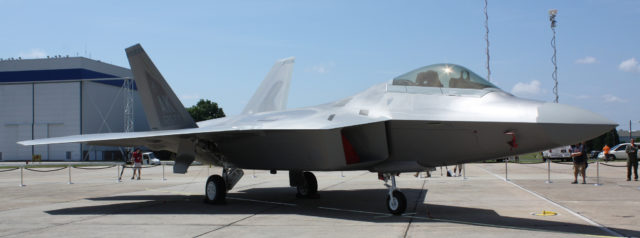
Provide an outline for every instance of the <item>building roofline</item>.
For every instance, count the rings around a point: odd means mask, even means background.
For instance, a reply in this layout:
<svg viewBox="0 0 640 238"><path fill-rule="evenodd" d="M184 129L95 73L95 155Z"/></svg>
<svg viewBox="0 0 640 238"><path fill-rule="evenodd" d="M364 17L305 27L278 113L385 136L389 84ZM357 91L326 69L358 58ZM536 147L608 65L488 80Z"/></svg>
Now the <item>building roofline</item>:
<svg viewBox="0 0 640 238"><path fill-rule="evenodd" d="M129 69L115 65L83 57L60 57L58 58L25 59L17 60L4 60L0 61L0 72L29 71L49 70L70 69L84 69L96 72L98 73L112 75L121 78L132 77L131 71Z"/></svg>

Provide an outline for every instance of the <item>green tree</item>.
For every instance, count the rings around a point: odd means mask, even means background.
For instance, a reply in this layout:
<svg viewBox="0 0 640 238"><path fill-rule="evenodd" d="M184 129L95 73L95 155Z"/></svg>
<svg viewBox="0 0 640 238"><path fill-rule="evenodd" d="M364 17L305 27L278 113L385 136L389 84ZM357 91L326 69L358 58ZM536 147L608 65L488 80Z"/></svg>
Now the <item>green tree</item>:
<svg viewBox="0 0 640 238"><path fill-rule="evenodd" d="M196 122L201 121L217 118L225 117L225 113L221 107L219 107L217 103L206 99L200 99L197 104L191 107L185 108Z"/></svg>

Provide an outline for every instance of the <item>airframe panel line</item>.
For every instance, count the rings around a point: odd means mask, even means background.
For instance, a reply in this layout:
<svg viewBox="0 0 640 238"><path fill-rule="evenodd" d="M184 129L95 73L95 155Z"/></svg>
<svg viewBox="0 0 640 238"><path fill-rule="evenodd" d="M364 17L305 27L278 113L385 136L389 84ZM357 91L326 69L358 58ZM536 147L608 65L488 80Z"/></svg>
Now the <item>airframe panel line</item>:
<svg viewBox="0 0 640 238"><path fill-rule="evenodd" d="M480 167L483 170L499 179L504 181L514 186L535 196L554 205L583 220L592 225L597 227L606 232L614 236L621 237L625 237L625 236L610 229L584 216L579 214L564 206L549 199L544 197L536 192L532 191L512 182L512 181L505 180L505 178L490 171L484 168Z"/></svg>

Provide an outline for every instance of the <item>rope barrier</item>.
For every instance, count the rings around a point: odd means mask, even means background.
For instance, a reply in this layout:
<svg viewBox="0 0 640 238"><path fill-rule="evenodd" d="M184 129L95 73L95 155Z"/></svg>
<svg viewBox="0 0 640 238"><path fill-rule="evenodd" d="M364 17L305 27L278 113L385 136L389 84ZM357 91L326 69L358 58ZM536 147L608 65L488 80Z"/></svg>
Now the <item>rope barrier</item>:
<svg viewBox="0 0 640 238"><path fill-rule="evenodd" d="M552 161L553 163L558 164L568 165L572 165L575 163L571 162L556 162ZM594 161L590 161L592 162L587 162L587 164L593 164L597 162Z"/></svg>
<svg viewBox="0 0 640 238"><path fill-rule="evenodd" d="M600 165L602 165L612 167L628 167L625 165L613 165L604 163L600 163Z"/></svg>
<svg viewBox="0 0 640 238"><path fill-rule="evenodd" d="M153 165L151 166L143 166L139 168L150 168L159 166L161 165ZM133 166L123 165L123 168L134 168Z"/></svg>
<svg viewBox="0 0 640 238"><path fill-rule="evenodd" d="M31 171L38 172L52 172L62 170L68 168L68 166L64 167L58 168L57 169L45 170L39 170L31 168L24 167L24 169Z"/></svg>
<svg viewBox="0 0 640 238"><path fill-rule="evenodd" d="M552 163L557 164L569 165L573 165L573 162L559 162L551 161Z"/></svg>
<svg viewBox="0 0 640 238"><path fill-rule="evenodd" d="M3 170L0 170L0 172L7 172L19 169L19 167L15 167L17 168L11 168Z"/></svg>
<svg viewBox="0 0 640 238"><path fill-rule="evenodd" d="M521 164L534 164L547 163L543 161L539 162L516 162L514 163Z"/></svg>
<svg viewBox="0 0 640 238"><path fill-rule="evenodd" d="M102 167L97 168L93 167L82 167L74 166L72 167L78 169L91 170L95 170L106 169L115 167L117 165L110 165L112 166Z"/></svg>

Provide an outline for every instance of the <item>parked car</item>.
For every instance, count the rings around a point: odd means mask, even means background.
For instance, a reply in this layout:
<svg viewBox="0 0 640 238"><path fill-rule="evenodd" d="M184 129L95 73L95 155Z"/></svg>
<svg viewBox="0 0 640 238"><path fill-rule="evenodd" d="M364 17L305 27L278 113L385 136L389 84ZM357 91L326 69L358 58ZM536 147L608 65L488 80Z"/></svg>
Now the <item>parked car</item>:
<svg viewBox="0 0 640 238"><path fill-rule="evenodd" d="M545 161L548 159L559 159L562 161L570 161L571 159L571 146L560 146L562 147L553 148L542 152L543 160Z"/></svg>
<svg viewBox="0 0 640 238"><path fill-rule="evenodd" d="M624 160L628 159L628 156L625 151L626 147L631 144L629 143L621 143L611 148L609 154L610 160L622 159ZM604 159L604 153L600 151L597 158L600 159ZM636 146L640 145L640 144L636 143Z"/></svg>
<svg viewBox="0 0 640 238"><path fill-rule="evenodd" d="M592 159L596 159L600 152L601 154L601 151L597 150L592 150L589 154L589 158Z"/></svg>
<svg viewBox="0 0 640 238"><path fill-rule="evenodd" d="M146 152L142 154L143 158L143 164L160 165L161 163L159 159L154 156L153 152Z"/></svg>

